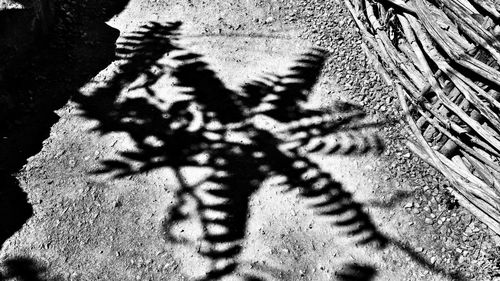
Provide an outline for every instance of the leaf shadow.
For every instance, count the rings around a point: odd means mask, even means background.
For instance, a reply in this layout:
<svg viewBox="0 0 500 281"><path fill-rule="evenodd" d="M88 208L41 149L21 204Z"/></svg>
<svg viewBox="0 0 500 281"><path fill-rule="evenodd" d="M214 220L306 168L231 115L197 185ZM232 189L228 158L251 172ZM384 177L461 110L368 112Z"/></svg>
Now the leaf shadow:
<svg viewBox="0 0 500 281"><path fill-rule="evenodd" d="M300 199L311 202L308 206L316 215L331 218L333 225L346 230L346 235L355 237L358 244L373 244L384 248L388 241L378 230L363 208L342 185L321 169L308 155L313 152L326 154L359 155L369 153L381 153L384 144L377 135L362 130L371 126L363 122L365 114L359 107L347 106L335 109L312 109L304 106L320 75L328 54L325 50L312 48L298 58L288 72L282 75L268 74L242 85L238 91L229 90L203 60L201 55L186 50L178 43L180 22L161 23L150 22L131 34L126 35L117 43L118 68L114 75L103 85L95 87L92 91L73 97L83 117L99 121L93 130L100 133L125 132L134 143L134 149L120 152L117 159L104 161L96 174L107 174L119 178L167 167L173 170L180 186L162 224L165 240L187 244L188 240L175 234L172 226L194 219L202 225L201 243L198 253L210 261L211 267L202 280L217 280L235 273L239 264L238 258L246 235L251 197L266 179L274 177L280 180L279 185L289 191L296 190ZM183 167L209 168L213 172L199 183L190 186L186 179L193 176L182 172ZM158 90L154 86L165 75L175 80L173 89ZM194 202L194 211L188 213L186 206L188 201Z"/></svg>

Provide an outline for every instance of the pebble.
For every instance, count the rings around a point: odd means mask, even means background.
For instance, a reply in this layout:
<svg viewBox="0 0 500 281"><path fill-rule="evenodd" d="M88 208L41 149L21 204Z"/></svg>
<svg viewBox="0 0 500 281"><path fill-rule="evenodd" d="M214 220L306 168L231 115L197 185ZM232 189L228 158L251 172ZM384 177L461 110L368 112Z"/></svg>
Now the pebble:
<svg viewBox="0 0 500 281"><path fill-rule="evenodd" d="M433 256L432 258L431 256L430 262L431 264L435 264L436 260L437 262L437 257Z"/></svg>
<svg viewBox="0 0 500 281"><path fill-rule="evenodd" d="M458 262L460 263L464 263L466 258L462 255L458 258Z"/></svg>

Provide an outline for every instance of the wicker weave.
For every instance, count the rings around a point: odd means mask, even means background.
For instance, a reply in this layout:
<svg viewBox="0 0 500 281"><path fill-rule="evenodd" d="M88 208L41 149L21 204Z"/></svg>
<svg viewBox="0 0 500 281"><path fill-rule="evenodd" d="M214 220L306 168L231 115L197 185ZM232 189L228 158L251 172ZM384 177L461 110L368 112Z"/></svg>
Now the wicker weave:
<svg viewBox="0 0 500 281"><path fill-rule="evenodd" d="M399 0L344 0L350 11L365 41L363 47L384 79L396 89L410 129L415 139L407 142L410 149L446 176L453 184L452 192L461 204L500 236L500 74L499 70L500 60L500 26L499 2L480 0L413 0L406 2Z"/></svg>

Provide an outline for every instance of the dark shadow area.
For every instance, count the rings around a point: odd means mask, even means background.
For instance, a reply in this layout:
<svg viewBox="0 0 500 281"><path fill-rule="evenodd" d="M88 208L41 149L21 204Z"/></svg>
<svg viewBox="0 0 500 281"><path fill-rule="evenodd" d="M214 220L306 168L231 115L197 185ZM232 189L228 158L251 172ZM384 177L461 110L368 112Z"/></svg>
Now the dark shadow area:
<svg viewBox="0 0 500 281"><path fill-rule="evenodd" d="M0 280L33 281L60 281L64 280L60 277L52 277L50 278L46 277L47 268L43 266L39 263L31 258L23 257L16 257L4 260L0 265Z"/></svg>
<svg viewBox="0 0 500 281"><path fill-rule="evenodd" d="M376 269L371 266L352 263L348 264L338 272L336 274L338 281L369 281L374 280L377 274Z"/></svg>
<svg viewBox="0 0 500 281"><path fill-rule="evenodd" d="M5 173L0 173L0 181L2 185L0 189L0 219L0 240L2 244L13 234L22 227L22 226L31 216L33 211L31 206L28 202L26 193L23 192L15 176Z"/></svg>
<svg viewBox="0 0 500 281"><path fill-rule="evenodd" d="M211 268L203 280L217 280L232 273L237 269L241 243L245 238L251 196L261 187L262 182L273 176L282 179L280 186L289 191L296 190L301 199L315 199L315 203L308 206L318 215L331 217L335 226L345 229L347 235L357 237L358 244L372 243L384 248L387 241L379 232L363 209L342 186L308 157L310 153L354 155L381 151L384 145L376 135L363 131L364 111L346 104L328 109L311 109L304 106L329 54L321 49L311 49L300 57L284 76L269 74L241 86L239 91L229 90L198 54L190 52L177 45L179 22L163 24L152 22L123 37L117 47L117 53L122 59L114 76L88 94L73 97L84 117L99 121L94 130L104 134L114 132L126 132L135 145L135 150L121 151L119 159L103 161L102 169L94 172L112 174L118 178L146 172L159 168L170 167L175 173L180 186L176 193L175 200L163 222L163 231L167 240L180 243L191 242L175 233L174 227L181 222L192 219L200 221L202 225L202 243L198 252L212 262ZM181 170L186 167L204 167L213 170L209 176L197 184L189 185L186 179L192 176ZM153 85L163 76L174 78L177 89L171 92L155 91ZM272 119L275 125L267 127L258 122L259 118ZM185 207L194 202L194 212L188 212Z"/></svg>
<svg viewBox="0 0 500 281"><path fill-rule="evenodd" d="M391 194L389 198L387 198L384 200L370 200L364 203L368 206L370 206L378 208L387 208L387 209L396 207L397 205L406 199L411 197L416 193L414 192L407 191L401 190L397 190L392 194Z"/></svg>
<svg viewBox="0 0 500 281"><path fill-rule="evenodd" d="M0 39L2 40L0 44L0 72L8 62L17 55L19 55L20 50L24 50L29 47L29 45L33 43L34 39L36 33L32 29L32 22L35 17L34 9L8 9L4 10L0 10Z"/></svg>
<svg viewBox="0 0 500 281"><path fill-rule="evenodd" d="M1 185L0 194L0 244L17 231L32 214L32 208L28 201L15 176L25 163L27 158L35 154L41 149L42 141L48 137L51 127L59 118L53 111L62 107L77 90L92 77L114 60L115 41L120 32L108 26L104 22L123 9L128 1L74 1L54 0L55 22L50 31L42 37L37 26L36 14L33 9L0 10L0 181Z"/></svg>

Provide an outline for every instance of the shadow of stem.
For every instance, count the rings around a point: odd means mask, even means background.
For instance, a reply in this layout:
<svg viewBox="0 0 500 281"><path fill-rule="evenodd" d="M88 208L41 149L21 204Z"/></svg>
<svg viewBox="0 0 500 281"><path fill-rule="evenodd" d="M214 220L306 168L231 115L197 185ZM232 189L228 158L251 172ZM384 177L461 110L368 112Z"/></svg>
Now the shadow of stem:
<svg viewBox="0 0 500 281"><path fill-rule="evenodd" d="M390 244L394 246L408 255L412 260L416 262L421 266L432 272L443 275L452 280L461 281L467 281L468 279L459 272L451 272L441 267L434 264L422 254L418 253L414 248L407 243L398 240L393 238L389 238Z"/></svg>

